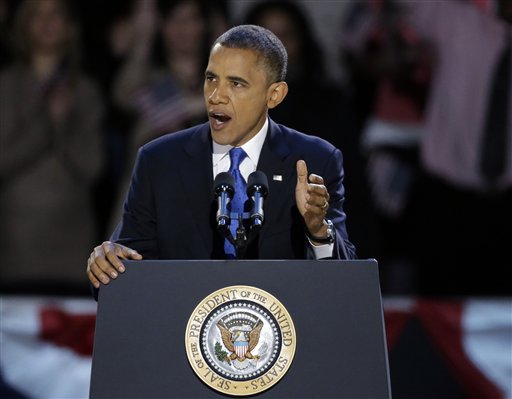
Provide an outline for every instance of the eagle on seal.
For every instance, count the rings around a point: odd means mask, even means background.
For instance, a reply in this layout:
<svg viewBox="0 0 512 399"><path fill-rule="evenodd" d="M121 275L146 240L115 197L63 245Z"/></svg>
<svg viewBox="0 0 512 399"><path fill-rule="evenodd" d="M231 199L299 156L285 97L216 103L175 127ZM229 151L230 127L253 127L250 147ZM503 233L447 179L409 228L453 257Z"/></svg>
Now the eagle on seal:
<svg viewBox="0 0 512 399"><path fill-rule="evenodd" d="M217 323L217 327L219 328L224 346L230 351L229 359L232 360L238 359L239 361L243 361L246 359L257 359L258 355L253 355L251 352L257 345L259 341L261 330L263 326L263 322L259 320L255 327L248 333L245 331L235 329L232 333L221 320ZM237 351L236 345L240 347L240 343L244 349L243 352Z"/></svg>

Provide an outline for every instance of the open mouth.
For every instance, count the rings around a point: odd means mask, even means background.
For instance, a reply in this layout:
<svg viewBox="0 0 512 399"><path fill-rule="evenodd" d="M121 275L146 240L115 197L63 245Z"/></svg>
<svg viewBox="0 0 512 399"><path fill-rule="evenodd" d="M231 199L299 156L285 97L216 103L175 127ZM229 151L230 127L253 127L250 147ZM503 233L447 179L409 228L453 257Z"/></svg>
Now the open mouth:
<svg viewBox="0 0 512 399"><path fill-rule="evenodd" d="M223 113L217 112L210 112L209 115L210 118L214 120L214 124L218 127L219 127L228 122L231 120L231 117Z"/></svg>

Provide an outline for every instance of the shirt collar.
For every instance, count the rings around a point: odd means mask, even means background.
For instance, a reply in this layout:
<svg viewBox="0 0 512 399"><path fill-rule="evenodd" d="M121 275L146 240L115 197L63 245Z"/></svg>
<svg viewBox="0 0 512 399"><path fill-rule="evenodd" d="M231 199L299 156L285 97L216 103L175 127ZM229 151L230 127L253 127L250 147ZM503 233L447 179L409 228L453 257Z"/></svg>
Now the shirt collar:
<svg viewBox="0 0 512 399"><path fill-rule="evenodd" d="M253 137L247 142L241 146L244 150L251 161L256 165L258 164L260 154L268 131L268 127L269 123L267 117L264 124L257 134ZM230 145L221 145L213 141L213 164L214 166L220 162L224 157L229 156L229 151L234 147Z"/></svg>

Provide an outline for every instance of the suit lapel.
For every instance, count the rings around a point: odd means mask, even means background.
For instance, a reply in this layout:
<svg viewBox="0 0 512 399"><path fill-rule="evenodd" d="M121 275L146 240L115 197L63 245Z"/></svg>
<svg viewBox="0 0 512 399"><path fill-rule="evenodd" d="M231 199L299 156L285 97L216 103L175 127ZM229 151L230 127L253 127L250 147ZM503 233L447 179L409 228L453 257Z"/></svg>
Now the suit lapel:
<svg viewBox="0 0 512 399"><path fill-rule="evenodd" d="M182 183L183 190L193 215L191 222L195 223L208 258L211 254L213 245L212 216L213 199L212 190L213 183L212 170L212 148L210 131L208 122L200 126L196 132L191 135L190 139L185 146L185 158L179 167L179 172Z"/></svg>
<svg viewBox="0 0 512 399"><path fill-rule="evenodd" d="M289 157L292 151L284 137L284 133L280 127L270 119L268 133L261 151L257 169L265 173L267 177L269 185L269 193L265 203L265 216L268 223L265 223L260 233L260 241L264 238L267 231L266 226L273 224L273 220L278 219L278 214L287 208L284 206L291 200L295 202L294 197L290 199L290 193L294 192L295 183L296 179L295 174L295 166L292 159Z"/></svg>

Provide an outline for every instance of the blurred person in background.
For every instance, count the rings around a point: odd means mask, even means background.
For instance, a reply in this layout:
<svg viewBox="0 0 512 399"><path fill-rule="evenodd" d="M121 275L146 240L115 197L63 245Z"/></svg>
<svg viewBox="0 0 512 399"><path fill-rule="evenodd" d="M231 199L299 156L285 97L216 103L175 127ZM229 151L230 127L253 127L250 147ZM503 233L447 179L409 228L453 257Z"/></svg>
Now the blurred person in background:
<svg viewBox="0 0 512 399"><path fill-rule="evenodd" d="M110 231L114 228L118 221L130 179L130 173L138 148L149 141L166 133L182 129L206 120L202 93L205 68L211 39L209 27L209 16L206 4L199 0L181 0L177 1L163 0L139 0L135 2L132 19L133 39L130 51L113 84L113 94L115 103L122 108L131 111L135 117L135 123L128 147L125 168L111 220Z"/></svg>
<svg viewBox="0 0 512 399"><path fill-rule="evenodd" d="M103 171L94 188L95 207L97 218L97 237L104 237L109 222L109 218L116 200L120 181L124 173L125 160L131 132L136 117L130 109L122 108L111 96L115 78L124 64L130 52L134 34L132 19L132 10L135 0L110 0L106 2L99 0L89 0L77 4L83 29L84 45L84 69L93 76L100 85L105 103L105 117L103 121L104 150L106 159ZM99 8L102 12L98 13Z"/></svg>
<svg viewBox="0 0 512 399"><path fill-rule="evenodd" d="M352 195L346 199L345 207L351 216L348 228L350 235L358 245L358 256L363 257L374 257L374 237L372 217L367 199L366 188L363 183L362 166L362 158L357 149L354 120L346 89L343 84L337 82L329 73L326 66L326 59L321 43L317 40L312 22L303 8L296 2L284 0L259 1L246 10L244 23L260 25L270 30L280 38L288 52L289 62L287 79L289 90L286 101L279 106L269 111L270 116L281 123L296 129L324 138L339 148L343 149L344 163L347 173L344 184Z"/></svg>
<svg viewBox="0 0 512 399"><path fill-rule="evenodd" d="M419 149L423 128L423 117L434 60L434 53L431 45L417 33L408 21L401 6L395 0L369 0L352 3L343 26L342 45L342 54L354 92L360 137L359 147L365 158L366 177L376 218L378 241L376 256L380 261L383 292L401 294L414 292L418 288L416 256L418 238L414 228L418 221L415 203L416 199L415 192L420 181Z"/></svg>
<svg viewBox="0 0 512 399"><path fill-rule="evenodd" d="M232 16L231 13L231 8L229 4L229 0L203 0L203 5L206 6L207 18L208 18L209 28L208 40L209 44L213 43L216 38L231 27Z"/></svg>
<svg viewBox="0 0 512 399"><path fill-rule="evenodd" d="M281 123L302 131L307 131L337 144L337 136L343 134L340 130L344 119L346 107L344 93L341 86L328 74L324 53L312 30L312 26L300 4L284 0L271 0L257 3L248 9L244 19L244 23L262 26L272 31L283 43L288 52L289 62L289 68L287 81L289 86L287 101L270 111L270 116Z"/></svg>
<svg viewBox="0 0 512 399"><path fill-rule="evenodd" d="M86 49L85 67L101 84L106 102L106 117L104 124L105 145L107 157L104 171L95 188L95 200L98 219L98 229L100 237L110 234L110 215L119 204L118 193L120 186L124 189L126 168L128 168L133 156L131 140L134 126L139 123L140 115L134 107L128 106L126 100L119 101L111 94L118 83L119 72L125 68L133 52L133 46L137 41L137 29L134 6L142 6L140 0L110 0L106 3L101 0L89 0L78 4L81 20L83 24ZM230 11L225 0L201 0L201 6L205 8L210 28L211 37L216 37L227 29L230 18ZM161 22L160 10L166 10L165 3L161 2L158 11L157 25ZM162 46L158 46L157 52L162 51ZM151 54L151 61L157 63ZM98 14L99 7L103 11ZM150 47L155 45L150 43Z"/></svg>
<svg viewBox="0 0 512 399"><path fill-rule="evenodd" d="M434 67L426 110L420 157L426 177L418 197L422 202L419 213L421 218L415 229L421 234L418 259L421 263L421 293L437 295L510 295L512 271L509 249L512 232L512 100L510 92L512 83L511 43L512 39L512 2L508 0L461 0L413 2L401 0L408 19L415 29L435 46L437 61Z"/></svg>
<svg viewBox="0 0 512 399"><path fill-rule="evenodd" d="M91 194L92 186L102 167L101 125L103 109L98 87L80 71L78 28L67 0L27 0L22 3L17 11L14 34L16 51L13 63L0 72L0 279L3 291L44 290L57 287L67 290L87 286L80 268L80 261L96 238Z"/></svg>

